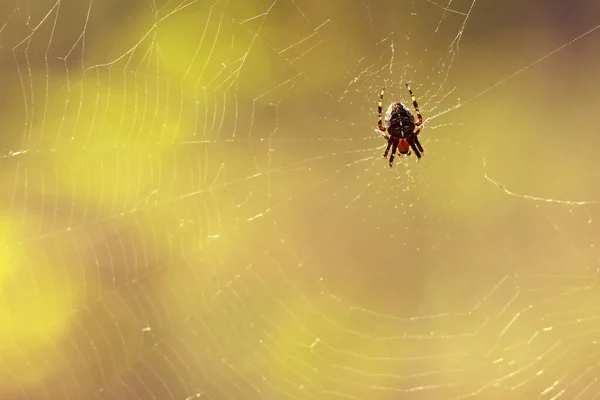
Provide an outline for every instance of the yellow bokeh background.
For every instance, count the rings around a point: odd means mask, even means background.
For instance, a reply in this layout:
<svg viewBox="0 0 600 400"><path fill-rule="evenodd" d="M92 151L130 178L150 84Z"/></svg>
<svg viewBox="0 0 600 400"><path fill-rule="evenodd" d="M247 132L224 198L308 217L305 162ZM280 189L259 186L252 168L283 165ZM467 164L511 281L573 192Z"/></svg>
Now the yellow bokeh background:
<svg viewBox="0 0 600 400"><path fill-rule="evenodd" d="M476 398L530 398L564 378L569 394L582 393L590 379L574 380L590 367L579 359L594 351L598 228L597 103L598 4L588 0L567 11L547 5L461 1L448 11L433 2L358 4L299 1L194 2L98 1L0 5L0 69L3 94L0 104L2 198L0 206L0 398L70 399L105 398L203 398L432 399L471 395ZM411 79L425 118L432 118L420 136L426 151L422 161L398 157L392 170L381 157L385 145L375 133L377 96L382 85L388 86L384 102L409 99L401 81Z"/></svg>

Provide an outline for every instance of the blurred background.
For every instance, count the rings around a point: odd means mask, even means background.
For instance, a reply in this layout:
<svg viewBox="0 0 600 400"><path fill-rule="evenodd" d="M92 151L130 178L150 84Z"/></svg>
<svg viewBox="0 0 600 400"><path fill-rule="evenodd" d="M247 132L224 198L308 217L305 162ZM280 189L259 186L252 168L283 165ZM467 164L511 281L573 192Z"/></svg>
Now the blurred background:
<svg viewBox="0 0 600 400"><path fill-rule="evenodd" d="M0 399L371 399L541 398L594 399L600 392L600 294L598 283L600 260L600 165L597 157L600 95L600 2L454 0L450 1L186 0L4 0L0 6L0 177ZM394 101L411 102L403 83L409 79L427 123L420 136L425 157L399 157L391 170L382 155L386 144L375 132L379 89L386 85L384 106Z"/></svg>

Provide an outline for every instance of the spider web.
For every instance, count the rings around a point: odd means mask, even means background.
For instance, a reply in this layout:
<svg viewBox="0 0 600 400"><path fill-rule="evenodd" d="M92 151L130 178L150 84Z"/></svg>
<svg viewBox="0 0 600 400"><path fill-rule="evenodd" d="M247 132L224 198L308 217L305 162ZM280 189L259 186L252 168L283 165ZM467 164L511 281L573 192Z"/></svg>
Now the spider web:
<svg viewBox="0 0 600 400"><path fill-rule="evenodd" d="M283 399L596 398L600 392L599 307L599 173L596 148L598 59L600 9L592 0L564 6L558 2L479 2L475 0L350 2L317 0L185 1L12 0L0 5L2 200L0 271L0 399ZM381 157L386 143L375 133L377 96L382 85L387 87L384 103L410 100L402 82L410 79L427 124L421 134L425 158L398 157L392 170Z"/></svg>

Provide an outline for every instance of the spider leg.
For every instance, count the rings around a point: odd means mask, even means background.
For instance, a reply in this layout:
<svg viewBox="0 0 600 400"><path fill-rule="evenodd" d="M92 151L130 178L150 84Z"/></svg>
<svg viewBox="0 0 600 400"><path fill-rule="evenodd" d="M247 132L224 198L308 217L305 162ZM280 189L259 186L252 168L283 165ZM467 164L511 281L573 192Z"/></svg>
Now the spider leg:
<svg viewBox="0 0 600 400"><path fill-rule="evenodd" d="M423 150L420 145L420 144L416 146L416 138L412 138L407 141L412 149L419 160L421 158L421 154L419 150Z"/></svg>
<svg viewBox="0 0 600 400"><path fill-rule="evenodd" d="M423 127L423 125L421 125L417 127L413 133L415 137L419 134Z"/></svg>
<svg viewBox="0 0 600 400"><path fill-rule="evenodd" d="M415 144L419 150L420 152L424 152L424 150L421 145L417 137L415 136L414 135L413 140Z"/></svg>
<svg viewBox="0 0 600 400"><path fill-rule="evenodd" d="M383 114L382 103L385 90L384 86L381 90L377 109L378 111L378 129L383 132L387 131L386 130L386 129L383 125Z"/></svg>
<svg viewBox="0 0 600 400"><path fill-rule="evenodd" d="M423 122L423 118L420 111L414 94L410 86L410 81L409 81L405 83L408 90L412 100L412 103L416 111L417 116L418 120L416 123L416 126L419 127L421 126Z"/></svg>
<svg viewBox="0 0 600 400"><path fill-rule="evenodd" d="M392 152L389 159L389 165L391 169L393 165L393 163L399 142L399 138L395 138L393 141Z"/></svg>
<svg viewBox="0 0 600 400"><path fill-rule="evenodd" d="M389 140L390 137L385 133L387 132L382 131L378 128L373 130L386 140Z"/></svg>
<svg viewBox="0 0 600 400"><path fill-rule="evenodd" d="M388 143L385 151L383 155L384 158L387 157L389 151L391 146L392 146L393 141L390 137L390 139L388 139Z"/></svg>

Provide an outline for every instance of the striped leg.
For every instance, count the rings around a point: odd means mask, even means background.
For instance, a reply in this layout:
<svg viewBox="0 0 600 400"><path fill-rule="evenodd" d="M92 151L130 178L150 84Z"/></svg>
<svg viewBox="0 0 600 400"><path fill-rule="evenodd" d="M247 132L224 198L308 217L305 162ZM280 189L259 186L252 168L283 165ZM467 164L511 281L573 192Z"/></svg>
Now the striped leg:
<svg viewBox="0 0 600 400"><path fill-rule="evenodd" d="M417 123L416 121L416 126L419 127L421 126L423 122L423 118L421 114L414 94L410 86L410 81L408 81L407 83L406 81L406 86L410 94L414 108L415 108L418 119ZM420 128L416 133L420 132Z"/></svg>
<svg viewBox="0 0 600 400"><path fill-rule="evenodd" d="M419 158L420 160L421 156L421 153L423 150L420 144L416 138L416 137L411 138L413 139L408 140L408 142L410 146L414 152L418 159Z"/></svg>
<svg viewBox="0 0 600 400"><path fill-rule="evenodd" d="M399 141L398 138L394 138L392 145L392 151L389 160L389 165L391 169L393 167L393 163L396 153L398 146Z"/></svg>
<svg viewBox="0 0 600 400"><path fill-rule="evenodd" d="M383 114L382 103L385 90L385 87L381 89L381 92L379 97L378 108L377 107L378 113L378 129L383 132L387 131L386 130L386 129L383 125Z"/></svg>
<svg viewBox="0 0 600 400"><path fill-rule="evenodd" d="M413 140L420 152L424 152L424 151L416 135L414 135L413 138Z"/></svg>
<svg viewBox="0 0 600 400"><path fill-rule="evenodd" d="M388 154L393 142L393 140L391 137L389 140L388 138L388 143L385 151L383 155L384 159L385 158L389 155Z"/></svg>

